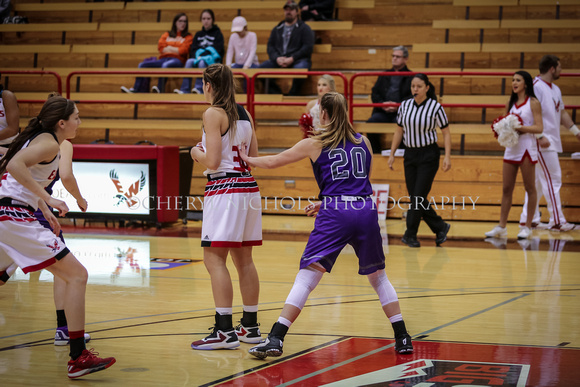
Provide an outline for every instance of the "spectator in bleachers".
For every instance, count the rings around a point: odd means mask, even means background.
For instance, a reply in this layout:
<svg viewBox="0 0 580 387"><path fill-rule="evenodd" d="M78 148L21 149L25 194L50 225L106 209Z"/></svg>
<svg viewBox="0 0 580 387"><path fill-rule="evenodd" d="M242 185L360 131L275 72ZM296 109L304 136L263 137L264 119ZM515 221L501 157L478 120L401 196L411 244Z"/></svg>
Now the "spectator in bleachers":
<svg viewBox="0 0 580 387"><path fill-rule="evenodd" d="M238 16L233 19L231 29L232 33L229 40L226 56L226 65L232 68L241 68L245 69L252 68L259 68L259 62L256 54L257 48L257 37L256 33L248 31L246 19L242 16ZM246 92L246 80L243 78L242 85L243 91Z"/></svg>
<svg viewBox="0 0 580 387"><path fill-rule="evenodd" d="M219 27L215 23L215 17L214 12L210 9L204 9L201 13L200 18L203 28L194 35L190 51L190 57L185 64L185 68L205 68L216 63L222 63L224 54L224 37ZM180 89L175 89L174 92L179 94L192 93L203 94L202 78L197 78L192 90L192 78L184 78Z"/></svg>
<svg viewBox="0 0 580 387"><path fill-rule="evenodd" d="M301 17L303 21L310 21L308 20L320 21L331 20L333 17L334 6L335 0L301 0L299 3L299 7L301 11Z"/></svg>
<svg viewBox="0 0 580 387"><path fill-rule="evenodd" d="M284 4L285 19L272 29L267 46L267 50L269 59L261 64L259 68L284 68L311 69L311 56L313 51L314 41L314 34L310 27L299 18L299 7L293 0L289 0ZM294 79L289 95L298 95L304 80L300 79ZM277 94L281 93L280 89L276 86L274 82L270 82L270 89L266 92Z"/></svg>
<svg viewBox="0 0 580 387"><path fill-rule="evenodd" d="M255 68L259 67L259 62L256 54L257 46L257 37L256 33L248 31L246 19L242 16L239 16L233 19L231 30L232 34L229 39L226 57L226 65L232 68Z"/></svg>
<svg viewBox="0 0 580 387"><path fill-rule="evenodd" d="M320 124L320 100L325 93L332 92L336 92L335 80L331 75L325 74L318 79L317 88L318 98L312 100L306 105L305 114L309 114L312 119L312 130L319 130ZM305 132L305 139L306 137L306 130Z"/></svg>
<svg viewBox="0 0 580 387"><path fill-rule="evenodd" d="M371 97L373 103L399 103L407 99L411 98L411 85L412 77L394 76L380 76L372 89L372 93ZM392 57L392 68L384 71L391 72L410 72L407 66L407 62L409 54L406 46L398 46L393 48ZM398 107L375 107L371 116L367 122L372 123L391 123L396 122ZM380 153L382 148L381 143L381 134L377 133L368 133L368 138L371 142L374 153Z"/></svg>
<svg viewBox="0 0 580 387"><path fill-rule="evenodd" d="M173 20L171 30L163 34L158 42L159 57L146 58L143 62L139 64L139 68L179 68L183 67L187 59L189 49L192 43L192 36L188 29L188 19L185 13L178 13ZM134 85L131 89L122 85L121 90L126 93L144 93L149 91L150 78L141 77L137 77ZM167 78L159 78L157 86L153 86L151 91L158 93L164 92L166 82Z"/></svg>

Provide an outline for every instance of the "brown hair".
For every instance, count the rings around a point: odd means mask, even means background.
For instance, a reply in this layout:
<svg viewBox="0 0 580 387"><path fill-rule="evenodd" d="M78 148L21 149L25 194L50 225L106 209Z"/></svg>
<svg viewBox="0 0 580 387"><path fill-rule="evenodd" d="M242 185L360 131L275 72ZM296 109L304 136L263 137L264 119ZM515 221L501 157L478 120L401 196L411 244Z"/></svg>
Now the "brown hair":
<svg viewBox="0 0 580 387"><path fill-rule="evenodd" d="M546 74L552 67L556 68L558 65L559 60L560 62L560 58L554 55L544 55L546 56L542 57L539 63L539 68L540 74Z"/></svg>
<svg viewBox="0 0 580 387"><path fill-rule="evenodd" d="M223 109L227 116L231 135L235 135L235 126L234 124L239 118L237 107L235 99L236 82L229 67L222 64L212 64L205 69L203 75L204 82L208 83L212 86L213 96L212 106Z"/></svg>
<svg viewBox="0 0 580 387"><path fill-rule="evenodd" d="M50 133L55 133L59 120L68 120L75 110L75 103L61 96L57 93L51 93L41 109L40 113L35 117L29 120L27 127L21 132L11 144L5 156L0 161L0 175L4 174L7 165L17 152L21 150L25 143L40 134L45 132Z"/></svg>

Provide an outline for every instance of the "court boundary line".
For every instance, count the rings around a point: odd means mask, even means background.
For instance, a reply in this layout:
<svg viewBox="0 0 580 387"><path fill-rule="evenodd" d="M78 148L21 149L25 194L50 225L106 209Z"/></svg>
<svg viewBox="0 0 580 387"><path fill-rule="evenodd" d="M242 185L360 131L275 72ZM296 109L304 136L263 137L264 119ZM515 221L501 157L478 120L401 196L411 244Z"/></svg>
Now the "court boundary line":
<svg viewBox="0 0 580 387"><path fill-rule="evenodd" d="M404 300L424 298L460 296L481 295L488 295L526 293L527 295L542 292L580 291L580 287L571 289L547 289L494 292L460 293L455 294L423 295L417 296L399 297L399 300ZM187 317L175 319L140 323L130 325L107 328L92 331L93 333L109 331L127 328L131 328L148 325L166 323L212 317L214 314L210 315ZM214 308L206 308L198 310L175 312L151 315L139 316L96 322L87 323L86 325L102 324L151 317L200 312L205 311L214 311ZM340 305L354 303L373 302L377 301L378 297L369 299L342 301L330 303L310 304L305 305L305 308L320 306ZM53 331L54 327L47 329L21 333L0 337L0 340L5 339L32 334ZM38 340L33 342L20 344L4 348L0 348L0 352L9 348L20 347L39 342ZM275 308L261 309L260 312L272 311L283 309L280 307ZM285 301L278 301L261 304L265 305L282 303ZM319 299L336 299L335 295ZM233 315L239 315L243 312L234 312ZM236 307L240 307L243 305L237 305ZM354 297L359 295L351 295Z"/></svg>

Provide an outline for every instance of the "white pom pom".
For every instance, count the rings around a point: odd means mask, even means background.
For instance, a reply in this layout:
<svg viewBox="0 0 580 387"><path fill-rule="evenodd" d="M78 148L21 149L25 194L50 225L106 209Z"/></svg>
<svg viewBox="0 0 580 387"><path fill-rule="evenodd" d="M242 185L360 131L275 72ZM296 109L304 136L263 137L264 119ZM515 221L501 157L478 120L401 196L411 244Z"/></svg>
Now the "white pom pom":
<svg viewBox="0 0 580 387"><path fill-rule="evenodd" d="M517 145L519 139L519 135L516 129L522 127L518 117L514 114L510 114L494 124L493 129L498 135L498 141L501 146L506 147L512 147Z"/></svg>

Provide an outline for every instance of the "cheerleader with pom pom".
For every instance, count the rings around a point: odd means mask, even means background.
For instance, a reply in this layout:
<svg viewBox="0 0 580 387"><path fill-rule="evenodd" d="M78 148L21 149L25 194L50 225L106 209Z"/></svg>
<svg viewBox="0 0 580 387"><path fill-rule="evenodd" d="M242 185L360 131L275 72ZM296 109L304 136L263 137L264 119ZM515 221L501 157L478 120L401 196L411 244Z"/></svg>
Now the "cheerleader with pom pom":
<svg viewBox="0 0 580 387"><path fill-rule="evenodd" d="M518 169L521 169L525 189L531 203L535 203L536 198L535 179L535 165L538 161L536 140L534 134L541 133L543 129L541 110L541 106L534 93L532 76L527 72L518 70L514 75L512 81L512 93L506 108L507 115L498 120L494 121L493 129L501 145L506 147L504 155L503 172L503 190L499 225L484 234L488 237L503 238L507 237L507 231L506 227L509 213L512 205L512 200ZM531 216L517 235L518 239L528 239L531 235ZM534 205L530 204L527 211L534 211Z"/></svg>
<svg viewBox="0 0 580 387"><path fill-rule="evenodd" d="M307 138L314 133L315 130L319 130L320 125L319 110L320 97L329 92L335 92L336 90L334 78L331 75L325 74L318 79L317 88L318 98L313 100L309 101L306 107L305 112L301 117L299 121L299 125L303 133L304 138Z"/></svg>

